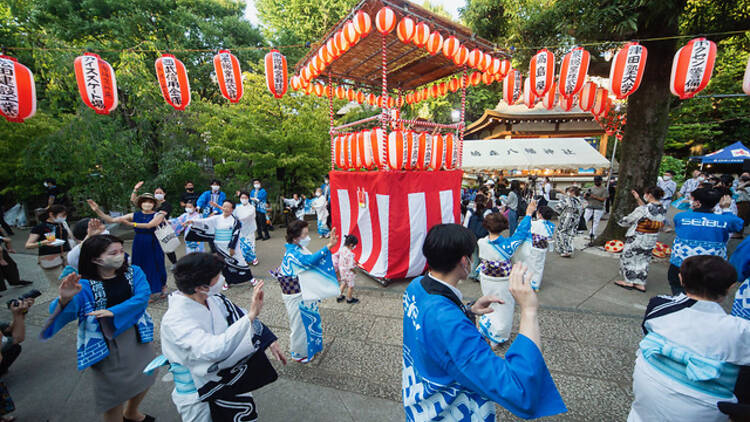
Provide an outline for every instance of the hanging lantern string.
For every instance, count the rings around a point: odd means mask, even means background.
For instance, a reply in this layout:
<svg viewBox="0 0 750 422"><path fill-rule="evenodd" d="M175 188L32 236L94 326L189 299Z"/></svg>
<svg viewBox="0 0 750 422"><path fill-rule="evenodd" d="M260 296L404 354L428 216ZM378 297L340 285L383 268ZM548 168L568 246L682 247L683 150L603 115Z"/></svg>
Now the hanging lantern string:
<svg viewBox="0 0 750 422"><path fill-rule="evenodd" d="M655 41L661 41L675 39L702 37L707 37L723 35L738 35L750 32L750 29L742 29L744 30L739 30L720 32L683 35L677 35L660 37L646 38L635 38L627 40L617 40L601 41L585 43L571 43L577 46L592 46L624 43L630 41L646 42ZM514 50L539 50L545 48L549 49L563 47L570 47L572 44L558 44L556 45L533 46L525 47L518 47Z"/></svg>
<svg viewBox="0 0 750 422"><path fill-rule="evenodd" d="M81 52L81 47L17 47L7 46L3 48L8 50L25 51L52 51ZM307 43L278 46L262 46L246 47L226 48L235 51L250 51L278 49L297 48L308 47ZM111 53L126 52L137 52L146 53L159 51L162 49L147 49L137 48L115 49L101 49L95 48L93 49L86 49L86 51L93 52L107 52ZM204 52L215 53L218 49L172 49L167 46L167 51L170 53L195 52ZM225 49L225 47L220 48Z"/></svg>

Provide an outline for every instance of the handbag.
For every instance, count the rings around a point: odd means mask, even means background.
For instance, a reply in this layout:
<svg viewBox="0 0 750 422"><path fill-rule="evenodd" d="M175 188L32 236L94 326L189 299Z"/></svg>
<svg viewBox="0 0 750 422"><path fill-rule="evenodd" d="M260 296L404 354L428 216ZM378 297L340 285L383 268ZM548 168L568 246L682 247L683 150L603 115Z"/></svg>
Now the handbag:
<svg viewBox="0 0 750 422"><path fill-rule="evenodd" d="M156 228L154 233L161 247L163 252L167 253L171 253L176 251L180 244L179 238L177 236L171 226L165 223L162 223Z"/></svg>

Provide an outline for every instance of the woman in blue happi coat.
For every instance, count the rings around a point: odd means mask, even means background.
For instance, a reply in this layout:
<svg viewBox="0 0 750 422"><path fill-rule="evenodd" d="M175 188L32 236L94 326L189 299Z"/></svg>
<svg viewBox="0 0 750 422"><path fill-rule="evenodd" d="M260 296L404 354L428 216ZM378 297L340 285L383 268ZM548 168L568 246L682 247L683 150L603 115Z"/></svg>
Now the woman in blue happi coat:
<svg viewBox="0 0 750 422"><path fill-rule="evenodd" d="M130 265L126 262L122 239L109 235L96 235L86 240L82 245L79 263L79 274L71 273L63 279L59 288L59 295L50 305L50 316L40 336L47 340L70 322L78 320L77 357L79 371L90 368L89 373L94 385L94 403L97 413L103 414L103 419L108 422L153 421L153 417L139 413L138 406L155 380L155 374L146 375L141 372L155 356L151 343L153 339L153 323L146 310L150 293L149 284L144 273L139 267Z"/></svg>

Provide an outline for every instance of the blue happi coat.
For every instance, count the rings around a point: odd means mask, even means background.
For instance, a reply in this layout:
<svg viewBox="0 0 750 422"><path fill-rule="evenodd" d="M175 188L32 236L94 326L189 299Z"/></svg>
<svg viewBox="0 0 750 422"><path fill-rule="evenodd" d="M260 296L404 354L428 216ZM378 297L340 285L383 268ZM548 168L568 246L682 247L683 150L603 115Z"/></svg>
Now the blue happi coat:
<svg viewBox="0 0 750 422"><path fill-rule="evenodd" d="M675 215L674 220L676 237L673 245L670 263L679 267L684 259L697 255L710 255L719 256L726 259L727 255L726 246L730 232L740 232L743 227L743 220L730 213L716 214L710 212L688 211Z"/></svg>
<svg viewBox="0 0 750 422"><path fill-rule="evenodd" d="M731 314L737 316L750 320L750 237L748 237L736 248L730 259L730 263L734 266L737 271L738 276L738 280L741 284L736 293Z"/></svg>
<svg viewBox="0 0 750 422"><path fill-rule="evenodd" d="M407 421L495 421L495 401L521 418L535 418L562 413L567 410L547 368L540 350L529 338L519 334L503 358L496 356L462 308L457 297L449 298L449 293L440 294L424 287L439 283L428 277L415 278L404 293L402 395Z"/></svg>

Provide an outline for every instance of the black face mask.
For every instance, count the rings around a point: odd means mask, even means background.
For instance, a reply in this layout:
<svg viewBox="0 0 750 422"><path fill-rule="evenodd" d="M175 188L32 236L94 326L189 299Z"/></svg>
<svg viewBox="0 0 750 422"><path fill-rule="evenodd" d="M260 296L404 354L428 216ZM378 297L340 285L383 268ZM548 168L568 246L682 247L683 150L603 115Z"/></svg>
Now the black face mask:
<svg viewBox="0 0 750 422"><path fill-rule="evenodd" d="M186 192L192 193L194 190L194 188L186 188Z"/></svg>

